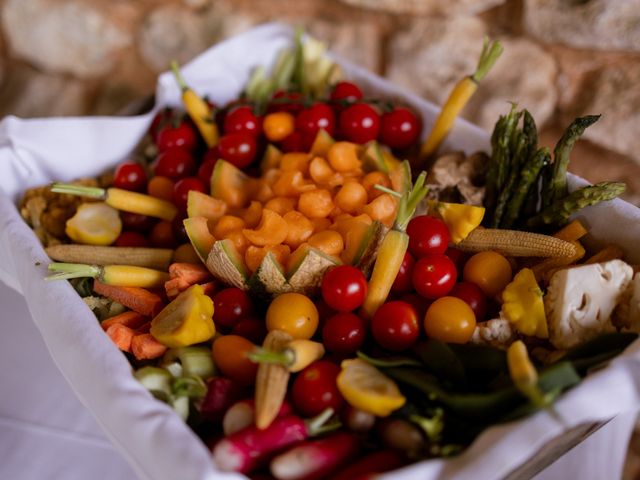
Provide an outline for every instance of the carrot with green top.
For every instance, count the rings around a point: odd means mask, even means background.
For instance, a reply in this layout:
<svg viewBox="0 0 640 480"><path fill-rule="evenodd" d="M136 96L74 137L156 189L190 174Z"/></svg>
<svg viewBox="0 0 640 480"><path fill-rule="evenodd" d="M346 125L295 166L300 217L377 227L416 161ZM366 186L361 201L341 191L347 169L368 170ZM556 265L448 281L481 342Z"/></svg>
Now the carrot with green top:
<svg viewBox="0 0 640 480"><path fill-rule="evenodd" d="M182 99L185 109L196 125L207 146L211 148L217 145L219 137L218 129L214 117L214 112L207 102L196 94L186 83L180 72L177 62L173 61L171 67L175 78L182 92Z"/></svg>
<svg viewBox="0 0 640 480"><path fill-rule="evenodd" d="M367 294L362 309L364 316L371 318L379 307L386 301L393 283L399 271L408 247L409 237L406 232L407 226L421 200L426 196L428 189L424 184L426 179L426 172L422 172L413 186L409 185L402 195L392 190L379 186L377 188L393 195L401 197L394 226L385 236L377 252L377 256L369 284ZM408 169L408 164L403 167Z"/></svg>
<svg viewBox="0 0 640 480"><path fill-rule="evenodd" d="M57 280L88 277L89 278L95 278L106 284L116 286L149 288L162 287L169 278L169 274L163 271L142 267L127 265L108 265L104 266L96 265L65 263L54 263L49 264L48 270L55 273L45 278L47 280Z"/></svg>
<svg viewBox="0 0 640 480"><path fill-rule="evenodd" d="M453 126L455 120L477 89L479 84L488 73L504 49L498 41L490 42L488 38L485 38L476 71L471 75L465 77L458 82L453 89L439 114L427 140L423 144L421 150L421 158L426 159L435 153Z"/></svg>
<svg viewBox="0 0 640 480"><path fill-rule="evenodd" d="M107 188L91 187L71 184L59 183L54 183L51 188L51 192L81 196L94 199L102 200L108 205L118 210L154 217L169 221L172 221L178 212L177 207L171 202L144 194L113 187Z"/></svg>
<svg viewBox="0 0 640 480"><path fill-rule="evenodd" d="M159 313L164 307L164 303L161 297L143 288L135 287L121 287L109 285L94 279L93 290L97 295L101 295L147 317L153 317Z"/></svg>

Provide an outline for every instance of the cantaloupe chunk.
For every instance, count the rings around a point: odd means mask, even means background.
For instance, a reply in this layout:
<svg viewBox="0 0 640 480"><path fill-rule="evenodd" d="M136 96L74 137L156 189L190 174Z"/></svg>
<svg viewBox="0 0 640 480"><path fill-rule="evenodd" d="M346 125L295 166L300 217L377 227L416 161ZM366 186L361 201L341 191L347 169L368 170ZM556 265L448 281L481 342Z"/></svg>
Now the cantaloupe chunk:
<svg viewBox="0 0 640 480"><path fill-rule="evenodd" d="M253 244L258 246L275 245L281 244L286 238L288 229L287 222L277 213L264 207L261 220L256 229L243 229L244 236Z"/></svg>

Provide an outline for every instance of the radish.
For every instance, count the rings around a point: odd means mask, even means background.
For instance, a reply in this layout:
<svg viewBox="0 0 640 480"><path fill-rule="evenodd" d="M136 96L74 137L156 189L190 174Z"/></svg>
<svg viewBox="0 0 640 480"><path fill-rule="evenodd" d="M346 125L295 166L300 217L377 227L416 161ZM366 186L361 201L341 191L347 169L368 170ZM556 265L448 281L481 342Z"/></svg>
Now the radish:
<svg viewBox="0 0 640 480"><path fill-rule="evenodd" d="M255 419L255 403L254 399L247 399L237 402L228 409L224 415L222 423L223 429L225 436L230 435L247 427L253 424ZM285 400L282 404L276 417L281 417L289 415L292 413L292 406Z"/></svg>
<svg viewBox="0 0 640 480"><path fill-rule="evenodd" d="M370 478L372 475L386 472L403 466L406 462L403 456L399 453L393 450L385 450L371 453L354 462L349 466L336 475L332 476L332 480L364 480Z"/></svg>
<svg viewBox="0 0 640 480"><path fill-rule="evenodd" d="M354 435L341 432L322 439L305 442L276 457L271 461L270 470L273 476L280 480L313 480L323 478L358 453L360 442Z"/></svg>
<svg viewBox="0 0 640 480"><path fill-rule="evenodd" d="M222 471L233 471L243 473L248 473L268 459L274 453L310 437L327 431L331 426L324 424L333 414L333 409L328 409L308 421L293 415L277 418L265 429L259 429L254 426L250 426L233 434L218 442L213 451L213 460Z"/></svg>
<svg viewBox="0 0 640 480"><path fill-rule="evenodd" d="M226 411L231 405L245 396L246 389L240 385L225 377L215 377L208 381L207 386L207 392L200 404L198 409L203 417L203 418L217 422L221 421Z"/></svg>

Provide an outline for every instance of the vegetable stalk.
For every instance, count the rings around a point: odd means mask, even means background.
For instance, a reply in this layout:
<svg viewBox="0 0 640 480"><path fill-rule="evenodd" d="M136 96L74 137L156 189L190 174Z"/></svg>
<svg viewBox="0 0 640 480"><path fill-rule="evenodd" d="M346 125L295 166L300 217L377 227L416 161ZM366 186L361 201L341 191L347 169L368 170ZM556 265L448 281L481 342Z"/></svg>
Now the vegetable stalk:
<svg viewBox="0 0 640 480"><path fill-rule="evenodd" d="M426 172L422 172L413 186L409 186L401 197L395 222L393 227L385 236L378 250L366 297L361 311L366 317L371 318L379 307L384 303L387 298L393 283L398 273L408 246L409 238L406 232L406 228L418 205L427 194L428 188L424 185L426 178Z"/></svg>
<svg viewBox="0 0 640 480"><path fill-rule="evenodd" d="M424 160L435 153L451 129L456 118L477 89L478 85L488 73L504 49L498 41L490 42L488 38L485 39L476 70L473 74L463 78L455 85L441 111L428 138L423 144L421 150L421 156Z"/></svg>

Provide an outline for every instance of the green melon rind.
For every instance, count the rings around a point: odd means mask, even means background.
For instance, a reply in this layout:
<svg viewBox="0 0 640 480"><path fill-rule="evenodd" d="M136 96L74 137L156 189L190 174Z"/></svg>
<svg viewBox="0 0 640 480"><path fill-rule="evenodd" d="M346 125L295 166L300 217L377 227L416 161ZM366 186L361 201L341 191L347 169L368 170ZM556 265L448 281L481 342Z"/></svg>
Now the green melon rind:
<svg viewBox="0 0 640 480"><path fill-rule="evenodd" d="M251 292L262 297L270 297L291 291L292 289L284 275L282 267L271 252L267 252L260 265L249 280L249 288Z"/></svg>
<svg viewBox="0 0 640 480"><path fill-rule="evenodd" d="M214 241L213 237L209 231L206 217L191 217L183 220L183 224L188 237L196 253L203 263L206 263L210 251L209 244Z"/></svg>
<svg viewBox="0 0 640 480"><path fill-rule="evenodd" d="M215 198L224 201L229 205L233 204L229 198L224 198L224 194L220 191L219 185L223 185L227 188L238 190L245 190L249 187L251 178L232 164L220 158L215 164L211 177L210 184L210 195ZM234 205L237 206L244 206L242 205Z"/></svg>
<svg viewBox="0 0 640 480"><path fill-rule="evenodd" d="M306 255L300 263L298 267L294 269L288 280L289 284L295 292L302 293L309 295L314 293L320 288L324 274L328 269L341 263L337 258L329 256L311 246Z"/></svg>
<svg viewBox="0 0 640 480"><path fill-rule="evenodd" d="M382 225L379 221L373 221L368 227L367 231L360 243L360 245L356 253L351 261L351 265L358 265L365 254L370 247L372 242L375 238L376 233Z"/></svg>
<svg viewBox="0 0 640 480"><path fill-rule="evenodd" d="M223 213L219 215L217 214L213 215L212 212L217 211L222 201L206 194L195 190L188 191L187 208L187 215L189 218L196 217L204 217L211 220L216 220L222 216L226 210L226 204L222 203L225 207L223 209Z"/></svg>
<svg viewBox="0 0 640 480"><path fill-rule="evenodd" d="M385 236L389 229L381 223L377 221L372 223L369 231L365 237L357 256L354 260L354 265L364 273L365 277L369 277L375 263L376 258L376 254Z"/></svg>
<svg viewBox="0 0 640 480"><path fill-rule="evenodd" d="M206 260L206 266L213 276L230 285L248 291L249 287L247 279L248 277L244 263L231 241L226 239L215 242Z"/></svg>
<svg viewBox="0 0 640 480"><path fill-rule="evenodd" d="M374 139L365 145L363 157L363 166L365 171L380 171L389 174L389 168L383 156L380 146Z"/></svg>
<svg viewBox="0 0 640 480"><path fill-rule="evenodd" d="M272 144L268 144L265 150L262 160L260 164L260 169L262 173L266 172L267 170L275 168L279 168L282 155L283 155L282 151Z"/></svg>

